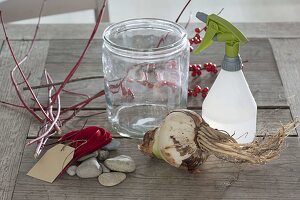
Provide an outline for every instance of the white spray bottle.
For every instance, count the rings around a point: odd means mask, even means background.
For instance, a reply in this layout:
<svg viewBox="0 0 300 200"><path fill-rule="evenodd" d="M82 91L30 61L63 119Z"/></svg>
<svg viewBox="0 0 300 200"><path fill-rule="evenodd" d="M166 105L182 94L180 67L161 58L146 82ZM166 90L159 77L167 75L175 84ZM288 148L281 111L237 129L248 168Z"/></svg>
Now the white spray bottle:
<svg viewBox="0 0 300 200"><path fill-rule="evenodd" d="M196 55L211 45L214 41L225 42L225 55L221 67L222 68L218 76L203 103L202 108L202 116L204 119L210 126L219 130L224 130L235 138L238 143L250 143L255 139L256 128L257 106L246 80L242 71L242 61L239 52L239 45L248 42L247 38L235 27L231 23L220 17L214 14L210 15L206 15L205 13L198 12L196 17L207 24L207 30L202 42L195 51Z"/></svg>

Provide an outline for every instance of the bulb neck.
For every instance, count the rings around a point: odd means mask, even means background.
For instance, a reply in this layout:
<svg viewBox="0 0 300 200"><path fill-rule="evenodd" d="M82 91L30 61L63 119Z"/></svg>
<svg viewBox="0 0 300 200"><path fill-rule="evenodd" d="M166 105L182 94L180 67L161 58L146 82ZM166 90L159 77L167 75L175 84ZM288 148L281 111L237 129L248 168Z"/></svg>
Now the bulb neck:
<svg viewBox="0 0 300 200"><path fill-rule="evenodd" d="M233 57L227 57L229 56L225 55L221 66L222 69L228 71L232 72L241 70L242 68L242 60L239 54L237 56Z"/></svg>

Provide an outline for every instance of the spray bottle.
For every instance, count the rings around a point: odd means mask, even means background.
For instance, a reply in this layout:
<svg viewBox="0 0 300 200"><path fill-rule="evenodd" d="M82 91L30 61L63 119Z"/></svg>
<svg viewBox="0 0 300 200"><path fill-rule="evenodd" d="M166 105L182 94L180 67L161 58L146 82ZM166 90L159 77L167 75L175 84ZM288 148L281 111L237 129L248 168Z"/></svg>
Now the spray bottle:
<svg viewBox="0 0 300 200"><path fill-rule="evenodd" d="M256 126L257 106L246 80L242 71L242 61L239 52L239 45L244 44L249 40L234 26L229 22L222 18L214 14L208 15L204 13L198 12L196 17L207 24L207 30L202 42L195 51L196 55L211 45L214 41L225 42L225 55L221 67L222 68L203 103L202 108L202 115L204 119L211 127L225 131L234 137L238 143L249 143L254 140L256 131Z"/></svg>

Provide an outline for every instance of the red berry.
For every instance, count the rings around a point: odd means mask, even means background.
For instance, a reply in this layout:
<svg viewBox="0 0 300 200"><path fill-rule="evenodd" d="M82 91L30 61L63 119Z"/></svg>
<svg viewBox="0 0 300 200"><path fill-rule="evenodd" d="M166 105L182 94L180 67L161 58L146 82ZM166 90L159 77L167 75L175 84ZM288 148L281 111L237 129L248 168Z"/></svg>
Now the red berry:
<svg viewBox="0 0 300 200"><path fill-rule="evenodd" d="M197 38L195 38L194 42L195 44L199 44L200 42L201 41Z"/></svg>
<svg viewBox="0 0 300 200"><path fill-rule="evenodd" d="M210 88L206 87L202 89L202 93L206 93L210 90L208 89Z"/></svg>
<svg viewBox="0 0 300 200"><path fill-rule="evenodd" d="M198 70L197 73L198 77L199 76L202 74L201 70Z"/></svg>
<svg viewBox="0 0 300 200"><path fill-rule="evenodd" d="M201 31L201 30L198 26L196 29L195 27L195 32L198 33L202 32Z"/></svg>
<svg viewBox="0 0 300 200"><path fill-rule="evenodd" d="M197 64L197 66L201 71L201 64Z"/></svg>
<svg viewBox="0 0 300 200"><path fill-rule="evenodd" d="M210 63L206 63L205 62L204 67L207 67L209 64Z"/></svg>
<svg viewBox="0 0 300 200"><path fill-rule="evenodd" d="M191 46L194 42L193 39L189 39L190 44Z"/></svg>
<svg viewBox="0 0 300 200"><path fill-rule="evenodd" d="M202 41L202 38L199 38L199 43L203 42Z"/></svg>
<svg viewBox="0 0 300 200"><path fill-rule="evenodd" d="M192 95L195 97L199 94L198 93L194 91Z"/></svg>
<svg viewBox="0 0 300 200"><path fill-rule="evenodd" d="M215 74L219 73L218 72L218 70L216 69L212 72Z"/></svg>
<svg viewBox="0 0 300 200"><path fill-rule="evenodd" d="M203 93L201 94L204 99L207 95L207 93Z"/></svg>
<svg viewBox="0 0 300 200"><path fill-rule="evenodd" d="M194 89L194 92L200 93L201 91L201 87L198 85L196 85Z"/></svg>
<svg viewBox="0 0 300 200"><path fill-rule="evenodd" d="M197 65L195 64L192 65L192 70L195 71L197 70Z"/></svg>
<svg viewBox="0 0 300 200"><path fill-rule="evenodd" d="M197 74L197 72L193 71L191 75L194 76L198 75Z"/></svg>
<svg viewBox="0 0 300 200"><path fill-rule="evenodd" d="M203 29L205 32L207 29L206 25Z"/></svg>
<svg viewBox="0 0 300 200"><path fill-rule="evenodd" d="M189 89L188 92L188 96L192 96L193 93L192 90Z"/></svg>
<svg viewBox="0 0 300 200"><path fill-rule="evenodd" d="M189 65L189 71L192 71L193 69L192 65Z"/></svg>
<svg viewBox="0 0 300 200"><path fill-rule="evenodd" d="M207 72L208 72L212 71L212 69L210 65L206 67Z"/></svg>
<svg viewBox="0 0 300 200"><path fill-rule="evenodd" d="M197 33L196 35L195 33L194 40L195 38L199 39L202 38L199 36L201 35Z"/></svg>

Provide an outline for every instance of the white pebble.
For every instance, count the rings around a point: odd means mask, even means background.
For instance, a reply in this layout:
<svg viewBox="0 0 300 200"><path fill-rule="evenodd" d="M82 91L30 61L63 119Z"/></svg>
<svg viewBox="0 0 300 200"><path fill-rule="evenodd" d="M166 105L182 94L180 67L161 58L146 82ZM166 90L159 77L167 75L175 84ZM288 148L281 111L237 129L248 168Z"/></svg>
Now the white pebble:
<svg viewBox="0 0 300 200"><path fill-rule="evenodd" d="M77 176L81 178L91 178L99 176L102 172L102 169L100 165L96 159L97 158L91 158L89 159L84 161L77 167L76 172Z"/></svg>
<svg viewBox="0 0 300 200"><path fill-rule="evenodd" d="M126 175L125 173L117 172L112 172L110 173L105 173L101 174L98 178L99 183L104 186L114 186L121 183L122 182L126 179Z"/></svg>
<svg viewBox="0 0 300 200"><path fill-rule="evenodd" d="M73 165L69 167L66 172L67 172L68 175L73 176L77 173L76 172L77 166L75 165Z"/></svg>
<svg viewBox="0 0 300 200"><path fill-rule="evenodd" d="M136 168L136 166L134 160L130 157L125 155L121 155L113 158L110 158L104 161L105 166L109 168L109 169L113 171L124 172L133 172Z"/></svg>

